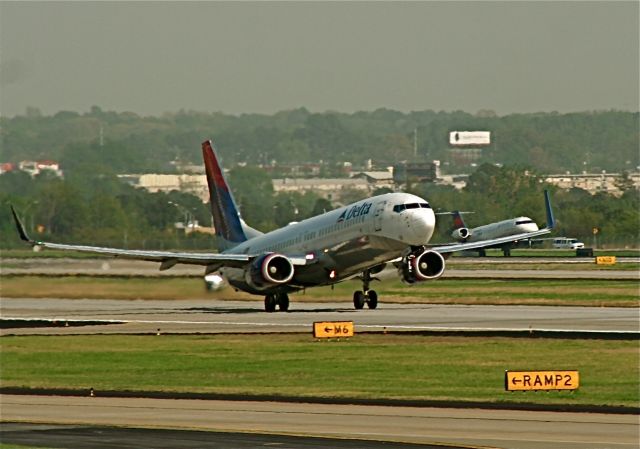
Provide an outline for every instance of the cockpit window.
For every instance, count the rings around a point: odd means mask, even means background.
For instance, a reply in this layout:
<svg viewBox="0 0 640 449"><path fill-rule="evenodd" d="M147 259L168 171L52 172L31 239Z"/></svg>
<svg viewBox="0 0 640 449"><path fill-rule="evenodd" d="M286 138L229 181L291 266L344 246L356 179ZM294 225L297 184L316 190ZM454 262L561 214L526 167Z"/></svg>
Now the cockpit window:
<svg viewBox="0 0 640 449"><path fill-rule="evenodd" d="M393 207L393 211L397 213L400 213L407 209L427 208L428 210L431 206L427 203L410 203L408 204L402 204L396 205Z"/></svg>
<svg viewBox="0 0 640 449"><path fill-rule="evenodd" d="M530 219L528 220L526 220L516 221L516 225L529 224L534 223L534 221Z"/></svg>

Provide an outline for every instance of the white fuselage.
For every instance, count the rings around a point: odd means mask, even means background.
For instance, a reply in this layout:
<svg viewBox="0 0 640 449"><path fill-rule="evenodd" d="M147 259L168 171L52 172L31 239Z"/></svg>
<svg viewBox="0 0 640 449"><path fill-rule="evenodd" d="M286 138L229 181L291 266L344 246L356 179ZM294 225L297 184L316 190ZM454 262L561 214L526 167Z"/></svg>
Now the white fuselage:
<svg viewBox="0 0 640 449"><path fill-rule="evenodd" d="M470 229L470 235L468 239L465 240L468 242L473 242L487 240L524 233L538 231L538 226L533 220L527 217L518 217L485 225Z"/></svg>
<svg viewBox="0 0 640 449"><path fill-rule="evenodd" d="M427 201L415 195L404 193L390 193L366 199L250 239L232 248L224 253L261 254L273 252L289 256L304 257L309 260L318 259L323 264L337 271L331 281L337 281L371 267L398 257L409 247L425 245L431 240L435 227L435 216ZM224 269L223 274L230 279L242 277L242 271L233 269Z"/></svg>

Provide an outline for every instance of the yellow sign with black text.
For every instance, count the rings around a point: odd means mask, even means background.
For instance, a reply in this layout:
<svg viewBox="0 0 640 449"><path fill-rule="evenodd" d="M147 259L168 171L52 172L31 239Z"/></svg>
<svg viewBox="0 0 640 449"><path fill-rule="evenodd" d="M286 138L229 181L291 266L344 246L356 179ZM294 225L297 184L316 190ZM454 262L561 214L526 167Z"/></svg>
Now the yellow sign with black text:
<svg viewBox="0 0 640 449"><path fill-rule="evenodd" d="M615 265L616 263L616 257L614 256L597 256L596 259L596 264L599 265Z"/></svg>
<svg viewBox="0 0 640 449"><path fill-rule="evenodd" d="M313 332L314 338L329 338L352 337L354 334L354 325L352 321L335 321L331 322L313 322Z"/></svg>
<svg viewBox="0 0 640 449"><path fill-rule="evenodd" d="M565 390L576 390L579 386L579 373L576 369L566 371L505 371L505 390L510 391Z"/></svg>

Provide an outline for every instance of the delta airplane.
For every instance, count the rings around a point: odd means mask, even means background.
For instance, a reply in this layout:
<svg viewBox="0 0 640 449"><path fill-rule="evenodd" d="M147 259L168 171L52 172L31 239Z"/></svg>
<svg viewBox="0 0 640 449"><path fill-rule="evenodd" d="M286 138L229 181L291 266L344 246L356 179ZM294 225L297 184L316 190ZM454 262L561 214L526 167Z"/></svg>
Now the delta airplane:
<svg viewBox="0 0 640 449"><path fill-rule="evenodd" d="M439 213L440 214L451 214L453 217L453 231L450 235L458 242L476 242L492 240L498 238L513 235L520 235L539 231L537 224L531 218L523 216L504 220L469 229L466 225L462 217L463 212L458 211ZM510 256L510 250L518 245L522 244L523 240L528 242L529 238L516 241L499 244L477 249L481 256L485 256L485 249L490 247L501 248L505 256ZM545 191L545 201L547 209L549 209L549 201L547 193Z"/></svg>
<svg viewBox="0 0 640 449"><path fill-rule="evenodd" d="M378 306L378 295L370 286L372 275L381 271L388 262L394 264L402 280L409 284L432 280L441 276L445 269L445 258L454 252L481 248L549 233L554 224L552 211L547 201L547 226L540 230L475 242L456 243L438 246L428 246L435 227L435 215L429 203L420 197L406 193L389 193L369 198L284 227L264 234L248 226L241 218L220 165L211 141L204 141L202 149L219 252L205 253L134 250L44 242L30 239L13 206L12 211L20 238L34 246L56 249L87 252L125 258L159 262L161 271L179 264L192 264L205 266L205 274L218 272L235 288L252 294L264 296L264 310L269 312L289 310L289 293L316 286L329 285L357 276L362 282L362 290L354 291L353 302L356 309L362 309L366 303L371 310Z"/></svg>

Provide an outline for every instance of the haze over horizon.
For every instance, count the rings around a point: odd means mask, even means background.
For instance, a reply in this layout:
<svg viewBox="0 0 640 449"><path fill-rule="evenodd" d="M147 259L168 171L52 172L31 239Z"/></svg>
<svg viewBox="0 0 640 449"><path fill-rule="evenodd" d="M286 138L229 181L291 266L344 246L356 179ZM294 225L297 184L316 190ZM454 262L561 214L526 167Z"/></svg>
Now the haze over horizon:
<svg viewBox="0 0 640 449"><path fill-rule="evenodd" d="M492 110L501 115L531 112L610 110L639 111L640 98L640 3L636 1L570 2L485 2L428 2L0 2L0 116L7 117L25 113L26 107L34 107L49 115L62 110L85 112L95 105L105 110L130 111L144 116L187 110L230 113L270 113L304 107L313 112L336 111L348 113L386 108L406 112L414 110Z"/></svg>

